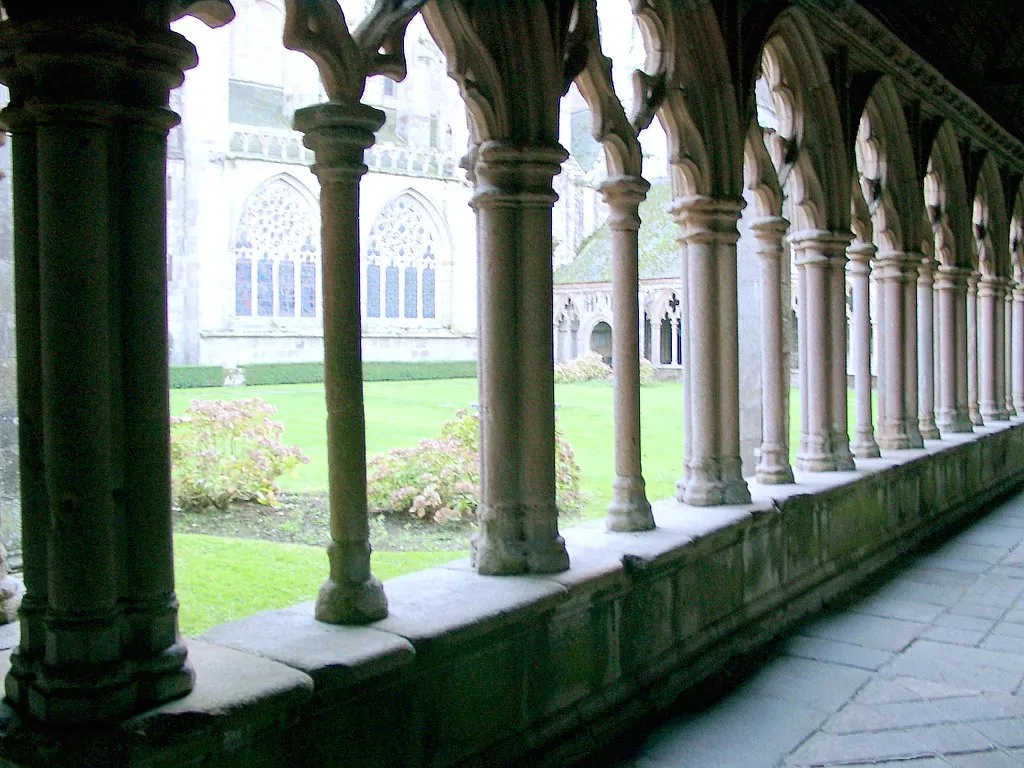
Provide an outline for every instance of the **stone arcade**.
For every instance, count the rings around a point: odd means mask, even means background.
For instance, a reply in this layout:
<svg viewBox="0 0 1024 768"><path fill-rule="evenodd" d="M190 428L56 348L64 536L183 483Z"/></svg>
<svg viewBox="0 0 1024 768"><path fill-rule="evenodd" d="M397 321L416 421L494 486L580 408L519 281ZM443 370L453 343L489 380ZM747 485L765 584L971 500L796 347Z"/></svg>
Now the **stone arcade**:
<svg viewBox="0 0 1024 768"><path fill-rule="evenodd" d="M289 0L284 43L317 62L328 100L295 112L322 189L322 273L332 541L318 601L224 625L187 642L177 633L169 501L165 197L169 94L196 60L195 48L168 25L183 13L226 24L233 14L226 0L79 2L72 17L57 0L5 0L0 33L0 78L12 91L2 119L12 134L19 420L25 593L17 645L7 660L0 757L6 765L209 766L565 764L630 726L693 684L935 533L1024 481L1024 341L1024 133L1019 11L997 3L956 4L974 14L954 36L940 33L958 20L915 0L903 18L886 4L887 24L854 0L754 4L633 0L649 53L632 116L615 96L593 0L380 0L353 31L333 0ZM382 583L373 577L367 527L360 354L359 195L364 158L385 115L360 101L369 75L404 76L403 30L420 13L469 105L478 250L483 502L471 560ZM614 263L615 495L604 525L559 530L554 485L552 182L567 154L559 143L559 101L573 80L589 102L607 158ZM686 442L677 499L648 502L640 462L639 371L642 325L637 283L639 206L647 193L637 133L657 118L668 133L672 203L682 258L677 288ZM739 359L751 346L760 356L760 463L743 464ZM739 341L738 253L760 259L760 339ZM795 467L789 464L787 361L798 357L801 420ZM985 34L1006 44L1006 60L967 61L948 46ZM852 442L847 407L847 275L852 279L855 410ZM779 120L773 129L757 123L755 87L768 88ZM896 35L924 22L935 36L916 53ZM789 289L797 294L798 347L784 327ZM781 260L791 250L799 278L790 289ZM878 376L878 432L874 434L869 387ZM871 339L868 304L877 298L878 334ZM1012 109L982 85L989 74Z"/></svg>

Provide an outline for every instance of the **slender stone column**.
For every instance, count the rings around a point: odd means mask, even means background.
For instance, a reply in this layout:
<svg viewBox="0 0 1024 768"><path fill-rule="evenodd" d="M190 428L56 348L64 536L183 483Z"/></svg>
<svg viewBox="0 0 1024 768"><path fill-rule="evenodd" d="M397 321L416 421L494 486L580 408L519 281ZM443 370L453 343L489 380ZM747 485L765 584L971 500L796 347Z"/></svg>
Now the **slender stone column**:
<svg viewBox="0 0 1024 768"><path fill-rule="evenodd" d="M968 411L973 425L982 426L984 423L979 406L979 326L978 290L981 274L973 271L968 277L966 300L967 375L967 385Z"/></svg>
<svg viewBox="0 0 1024 768"><path fill-rule="evenodd" d="M831 447L837 471L851 471L856 468L850 448L848 405L848 346L847 335L848 329L846 295L846 269L847 261L846 250L850 241L850 235L834 235L828 244L830 264L832 271L830 287L830 334L832 374L831 401L831 426L830 433Z"/></svg>
<svg viewBox="0 0 1024 768"><path fill-rule="evenodd" d="M987 421L999 419L997 353L998 341L998 308L1001 303L1000 289L998 278L982 275L977 287L977 323L978 401L980 416Z"/></svg>
<svg viewBox="0 0 1024 768"><path fill-rule="evenodd" d="M547 573L568 569L569 563L563 539L558 535L555 484L554 391L551 330L552 300L551 230L552 205L557 199L551 184L567 154L560 146L523 147L492 141L480 146L475 167L476 189L472 204L477 212L479 272L479 363L483 375L480 382L482 500L478 513L480 528L473 542L472 558L480 574L511 574L525 571Z"/></svg>
<svg viewBox="0 0 1024 768"><path fill-rule="evenodd" d="M649 530L655 526L650 504L646 496L641 466L640 387L639 362L642 353L640 316L638 260L639 256L638 235L640 224L639 207L651 185L640 177L620 177L608 180L600 188L610 211L609 224L612 235L613 265L613 314L615 321L613 344L615 399L615 461L616 477L613 483L613 497L606 516L607 529L615 531Z"/></svg>
<svg viewBox="0 0 1024 768"><path fill-rule="evenodd" d="M1013 316L1012 331L1012 393L1014 409L1017 416L1024 416L1024 286L1017 284L1012 288L1012 312Z"/></svg>
<svg viewBox="0 0 1024 768"><path fill-rule="evenodd" d="M1000 303L997 329L1000 342L997 359L1000 410L1003 420L1009 420L1015 413L1012 398L1012 333L1013 329L1012 296L1012 281L1003 277L1000 288Z"/></svg>
<svg viewBox="0 0 1024 768"><path fill-rule="evenodd" d="M880 255L876 263L884 320L881 336L882 354L884 362L881 372L883 379L879 381L880 388L884 389L884 411L880 420L878 440L881 450L897 450L912 447L909 431L905 397L907 352L905 344L907 334L905 288L908 277L908 259L905 253L888 252Z"/></svg>
<svg viewBox="0 0 1024 768"><path fill-rule="evenodd" d="M800 279L799 303L801 324L799 338L801 373L802 430L796 462L797 468L806 471L833 471L837 469L836 456L832 449L833 425L831 414L833 407L832 391L835 384L831 325L834 316L831 289L833 278L830 250L840 244L845 248L846 243L836 240L832 233L823 231L801 231L789 235Z"/></svg>
<svg viewBox="0 0 1024 768"><path fill-rule="evenodd" d="M935 386L934 373L935 367L934 354L935 344L934 321L934 272L939 263L932 258L923 258L918 266L917 297L918 321L917 325L918 341L917 339L919 385L918 389L919 411L918 421L920 434L923 439L939 439L941 436L935 420Z"/></svg>
<svg viewBox="0 0 1024 768"><path fill-rule="evenodd" d="M918 349L918 289L919 267L924 255L917 253L907 253L907 260L904 266L905 274L902 280L904 305L903 346L904 364L903 379L904 408L906 419L906 429L910 448L924 448L924 443L919 428L919 411L918 390L919 386Z"/></svg>
<svg viewBox="0 0 1024 768"><path fill-rule="evenodd" d="M938 343L939 365L941 372L938 382L939 403L936 413L937 426L943 431L953 433L964 433L973 431L967 408L966 339L966 298L968 270L940 265L935 276L935 287L939 312Z"/></svg>
<svg viewBox="0 0 1024 768"><path fill-rule="evenodd" d="M859 241L852 244L847 252L850 260L849 271L853 289L853 349L856 407L853 452L857 458L875 458L880 456L880 449L874 437L872 414L870 289L871 261L876 251L873 244Z"/></svg>
<svg viewBox="0 0 1024 768"><path fill-rule="evenodd" d="M751 229L757 241L757 252L760 259L760 274L762 303L761 334L762 404L762 440L760 460L756 468L756 480L763 484L785 484L794 482L793 472L789 462L789 427L786 417L786 401L789 391L783 340L782 263L783 248L782 242L790 223L782 217L770 217L753 222Z"/></svg>
<svg viewBox="0 0 1024 768"><path fill-rule="evenodd" d="M9 702L20 710L52 724L84 723L121 717L188 692L193 685L185 648L178 635L171 546L170 450L167 388L165 160L167 131L178 119L167 107L170 90L181 82L184 68L195 65L195 50L184 38L168 31L139 32L114 24L95 24L79 19L74 26L7 21L0 25L0 78L11 86L11 101L2 118L14 133L18 367L25 573L28 592L22 614L22 634L5 684Z"/></svg>
<svg viewBox="0 0 1024 768"><path fill-rule="evenodd" d="M689 198L675 202L671 211L679 226L684 247L686 334L684 343L689 349L683 374L688 383L690 420L687 426L688 476L680 482L677 498L685 503L700 506L749 503L750 495L741 471L739 429L739 399L738 326L736 262L737 224L743 201L731 199Z"/></svg>
<svg viewBox="0 0 1024 768"><path fill-rule="evenodd" d="M367 169L363 162L363 151L373 144L374 133L385 121L383 112L362 104L327 102L296 111L295 128L305 134L304 143L316 153L313 169L321 184L324 339L331 543L328 548L330 574L319 593L315 609L318 621L349 624L367 623L387 616L387 603L381 583L371 574L366 475L365 419L363 403L359 261L359 181Z"/></svg>

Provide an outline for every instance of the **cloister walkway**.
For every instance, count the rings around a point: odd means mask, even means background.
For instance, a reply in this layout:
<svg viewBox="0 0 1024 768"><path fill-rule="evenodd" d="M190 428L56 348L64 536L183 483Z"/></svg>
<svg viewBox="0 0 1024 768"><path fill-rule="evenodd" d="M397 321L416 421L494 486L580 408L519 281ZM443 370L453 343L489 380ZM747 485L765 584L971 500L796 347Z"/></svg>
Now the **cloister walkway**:
<svg viewBox="0 0 1024 768"><path fill-rule="evenodd" d="M905 768L999 768L1024 765L1024 492L1019 492L940 545L909 558L825 614L810 621L749 664L704 686L701 692L688 694L653 728L586 763L587 768L612 765L621 768L758 768L771 766L884 765Z"/></svg>

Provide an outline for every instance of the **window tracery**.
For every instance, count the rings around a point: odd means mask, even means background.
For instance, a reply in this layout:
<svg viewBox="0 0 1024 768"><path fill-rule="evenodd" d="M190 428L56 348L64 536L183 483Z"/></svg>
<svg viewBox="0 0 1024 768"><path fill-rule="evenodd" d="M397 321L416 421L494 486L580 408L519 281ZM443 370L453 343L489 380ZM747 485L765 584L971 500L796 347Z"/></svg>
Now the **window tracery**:
<svg viewBox="0 0 1024 768"><path fill-rule="evenodd" d="M367 318L381 318L381 272L383 268L383 315L384 319L436 320L436 259L438 235L436 227L424 205L406 192L388 203L374 221L366 251L365 282L365 309Z"/></svg>

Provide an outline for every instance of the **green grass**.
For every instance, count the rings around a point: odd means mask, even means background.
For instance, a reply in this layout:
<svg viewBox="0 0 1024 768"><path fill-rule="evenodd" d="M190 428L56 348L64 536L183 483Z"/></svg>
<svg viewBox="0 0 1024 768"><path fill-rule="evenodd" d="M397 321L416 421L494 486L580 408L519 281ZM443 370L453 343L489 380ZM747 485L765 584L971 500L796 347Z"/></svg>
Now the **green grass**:
<svg viewBox="0 0 1024 768"><path fill-rule="evenodd" d="M279 608L313 599L327 573L327 559L324 548L190 534L177 534L175 538L176 588L180 603L179 621L183 635L196 635L217 624L246 616L259 611ZM386 579L427 568L462 557L464 553L450 552L377 552L373 559L374 572L379 578Z"/></svg>

